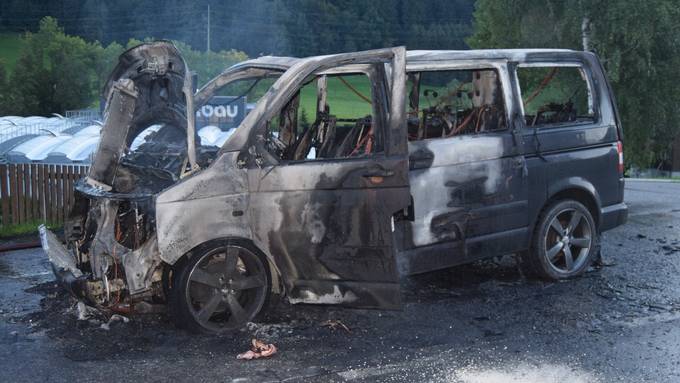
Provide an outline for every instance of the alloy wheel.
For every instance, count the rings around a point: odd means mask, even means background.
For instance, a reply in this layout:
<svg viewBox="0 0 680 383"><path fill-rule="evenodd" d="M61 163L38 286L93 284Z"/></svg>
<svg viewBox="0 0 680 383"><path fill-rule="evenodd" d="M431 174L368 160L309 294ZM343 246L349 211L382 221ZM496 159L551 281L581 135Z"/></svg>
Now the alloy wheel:
<svg viewBox="0 0 680 383"><path fill-rule="evenodd" d="M255 317L264 304L268 288L266 270L261 259L251 251L243 247L232 245L227 245L208 252L195 264L190 272L186 289L186 298L190 313L199 325L211 331L218 332L238 328Z"/></svg>
<svg viewBox="0 0 680 383"><path fill-rule="evenodd" d="M593 244L592 238L593 230L588 219L577 209L570 208L561 211L554 216L545 235L544 241L545 247L545 255L551 267L561 273L570 273L582 267L583 263L587 261L589 253Z"/></svg>

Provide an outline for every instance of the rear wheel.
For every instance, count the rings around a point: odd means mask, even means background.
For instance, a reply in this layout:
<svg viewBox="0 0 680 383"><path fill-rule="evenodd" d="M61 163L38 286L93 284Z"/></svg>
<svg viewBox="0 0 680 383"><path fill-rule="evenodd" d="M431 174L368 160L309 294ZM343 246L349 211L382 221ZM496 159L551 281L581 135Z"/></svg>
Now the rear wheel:
<svg viewBox="0 0 680 383"><path fill-rule="evenodd" d="M583 274L591 264L594 258L599 251L599 237L593 217L589 210L582 204L574 200L564 200L554 202L546 208L539 218L532 240L532 246L530 251L524 255L522 260L526 271L533 275L550 280L558 280L570 278Z"/></svg>
<svg viewBox="0 0 680 383"><path fill-rule="evenodd" d="M242 327L246 323L253 320L265 307L271 288L271 278L266 258L259 252L245 245L229 242L215 243L204 247L195 252L186 262L178 265L178 269L173 271L173 281L170 293L170 302L173 318L178 326L199 332L221 332Z"/></svg>

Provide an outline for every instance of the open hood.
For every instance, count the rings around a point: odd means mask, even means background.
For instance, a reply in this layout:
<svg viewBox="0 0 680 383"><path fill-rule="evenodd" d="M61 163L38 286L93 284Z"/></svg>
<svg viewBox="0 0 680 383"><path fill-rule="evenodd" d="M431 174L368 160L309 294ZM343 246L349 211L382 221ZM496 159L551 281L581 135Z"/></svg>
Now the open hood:
<svg viewBox="0 0 680 383"><path fill-rule="evenodd" d="M195 140L193 113L186 112L193 109L192 86L188 68L178 49L171 42L159 41L138 46L127 51L120 56L118 64L109 78L103 91L106 101L105 120L99 147L93 161L86 182L89 186L100 190L127 193L132 192L136 183L135 172L151 169L161 177L173 181L182 174L196 169ZM146 136L144 145L135 151L130 151L131 143L144 132Z"/></svg>

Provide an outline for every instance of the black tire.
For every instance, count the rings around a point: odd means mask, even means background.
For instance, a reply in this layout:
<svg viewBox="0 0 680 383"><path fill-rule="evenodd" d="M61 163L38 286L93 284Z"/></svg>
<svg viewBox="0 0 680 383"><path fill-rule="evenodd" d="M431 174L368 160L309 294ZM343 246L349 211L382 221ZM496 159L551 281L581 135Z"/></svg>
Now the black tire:
<svg viewBox="0 0 680 383"><path fill-rule="evenodd" d="M231 240L211 242L195 250L173 268L171 286L169 290L169 305L170 313L177 326L194 332L211 333L219 333L237 329L254 319L266 308L271 290L271 276L268 261L261 252L244 242Z"/></svg>
<svg viewBox="0 0 680 383"><path fill-rule="evenodd" d="M531 241L531 247L529 251L522 254L522 262L523 270L529 275L552 281L567 279L582 275L592 263L599 251L600 245L596 224L589 209L578 201L572 200L560 200L552 203L545 208L539 217Z"/></svg>

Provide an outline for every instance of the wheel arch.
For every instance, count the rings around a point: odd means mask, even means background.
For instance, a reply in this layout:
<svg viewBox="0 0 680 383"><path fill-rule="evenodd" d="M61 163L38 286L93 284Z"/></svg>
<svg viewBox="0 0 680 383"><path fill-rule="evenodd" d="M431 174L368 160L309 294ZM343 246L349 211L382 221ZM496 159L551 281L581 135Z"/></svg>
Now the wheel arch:
<svg viewBox="0 0 680 383"><path fill-rule="evenodd" d="M530 241L536 228L537 223L539 218L546 208L556 201L560 200L571 199L581 203L590 211L598 231L600 226L601 219L600 214L600 208L601 204L599 194L593 184L585 179L578 177L572 177L552 185L548 190L547 198L531 220Z"/></svg>
<svg viewBox="0 0 680 383"><path fill-rule="evenodd" d="M550 198L548 202L551 203L555 201L560 200L571 199L581 203L590 211L596 224L599 228L600 217L599 206L594 196L584 189L577 188L567 189L557 193Z"/></svg>
<svg viewBox="0 0 680 383"><path fill-rule="evenodd" d="M270 255L263 251L250 239L239 237L219 237L201 243L179 257L172 263L166 263L172 268L180 267L186 263L191 257L202 249L217 244L234 244L249 248L249 249L258 253L266 259L269 265L269 268L273 292L278 293L285 293L285 286L282 282L282 277L280 269L274 260Z"/></svg>

